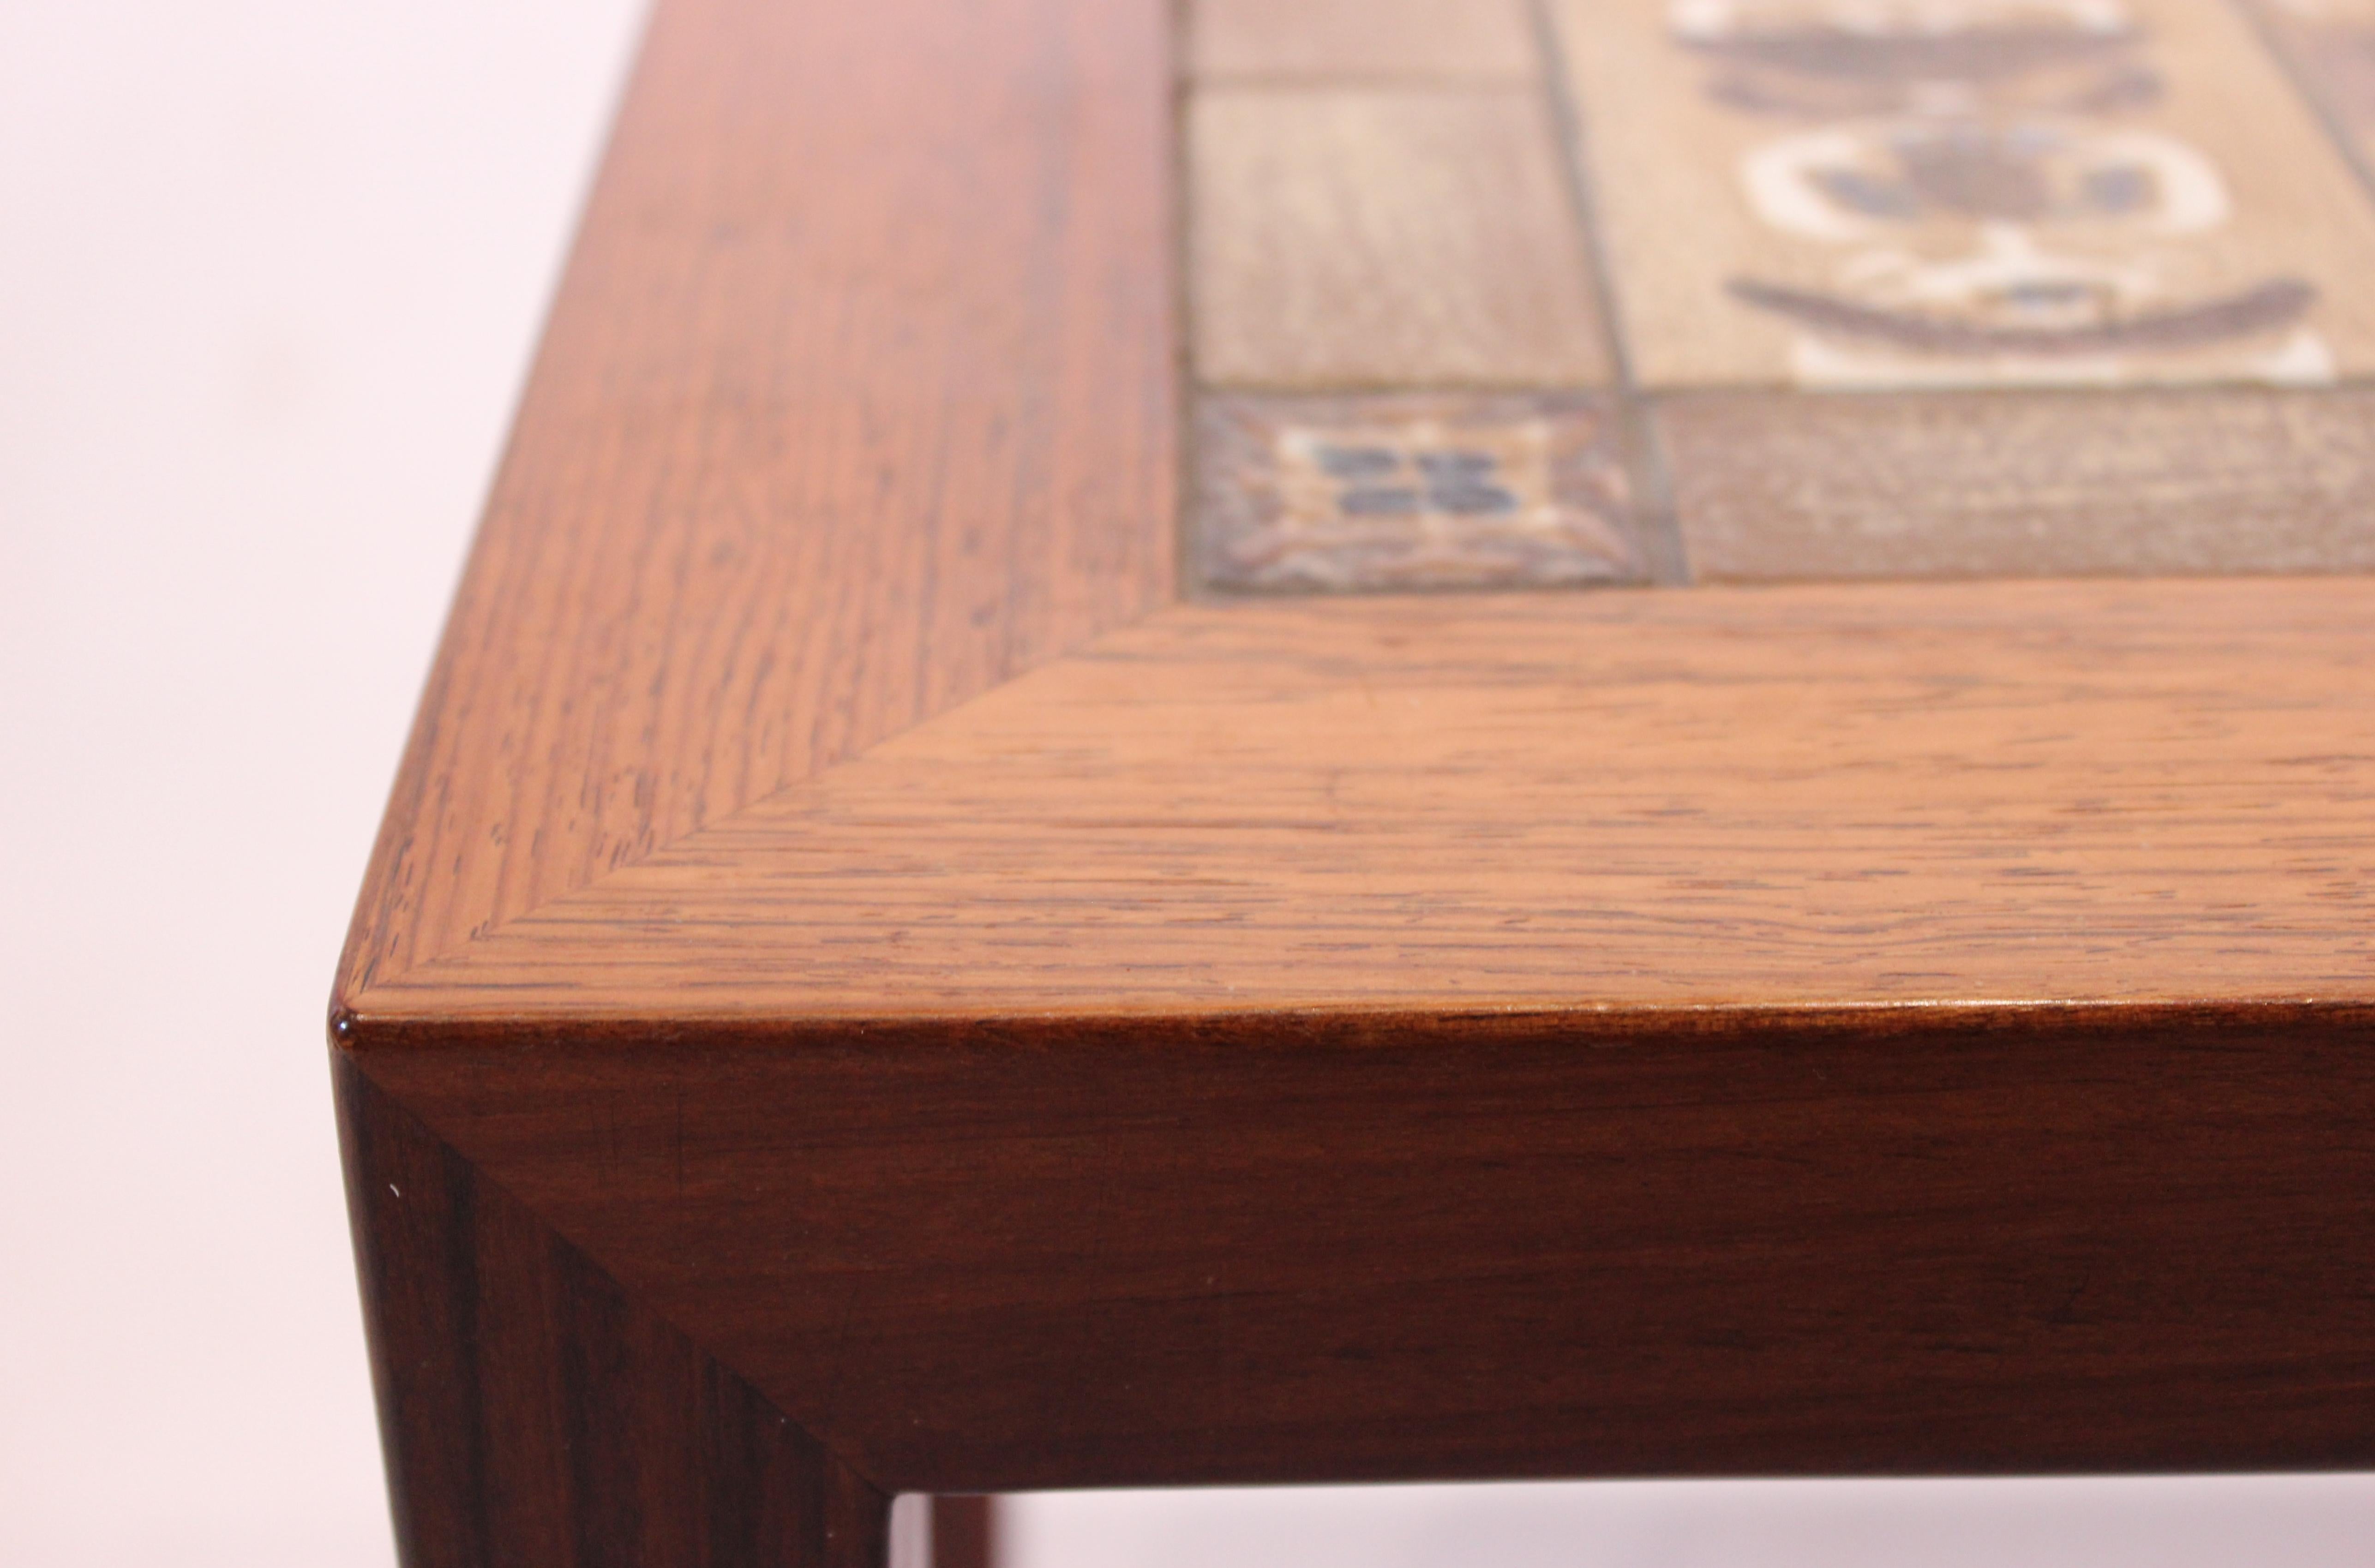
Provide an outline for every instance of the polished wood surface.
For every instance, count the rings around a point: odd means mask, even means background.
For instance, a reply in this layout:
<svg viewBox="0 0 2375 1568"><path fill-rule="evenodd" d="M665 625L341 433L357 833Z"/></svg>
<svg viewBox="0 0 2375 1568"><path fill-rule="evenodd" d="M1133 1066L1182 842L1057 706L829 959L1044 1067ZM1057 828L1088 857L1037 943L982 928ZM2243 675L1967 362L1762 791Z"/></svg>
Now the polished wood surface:
<svg viewBox="0 0 2375 1568"><path fill-rule="evenodd" d="M660 851L358 998L354 1020L659 1017L905 1018L1194 1015L1310 1008L1598 1009L2375 1000L2368 760L2375 754L2375 584L2355 579L1811 588L1208 606L1168 610Z"/></svg>
<svg viewBox="0 0 2375 1568"><path fill-rule="evenodd" d="M1362 1017L1341 1010L1092 1022L1009 1014L943 1023L386 1026L362 1067L481 1171L866 1479L885 1490L1540 1476L1912 1474L2363 1466L2375 1456L2366 1409L2375 1384L2375 1015L2365 1007L1866 1008L1802 1013L1518 1016L1484 1004Z"/></svg>
<svg viewBox="0 0 2375 1568"><path fill-rule="evenodd" d="M348 1178L400 1558L407 1564L616 1564L620 1568L873 1568L889 1544L891 1501L563 1240L342 1059L334 1070Z"/></svg>
<svg viewBox="0 0 2375 1568"><path fill-rule="evenodd" d="M861 6L667 0L658 8L557 301L418 720L345 965L350 986L406 970L1149 609L1170 596L1174 442L1169 203L1164 18L1157 6L1082 0L898 0Z"/></svg>
<svg viewBox="0 0 2375 1568"><path fill-rule="evenodd" d="M996 1527L993 1500L982 1495L943 1495L932 1499L929 1536L933 1568L989 1568L996 1560Z"/></svg>
<svg viewBox="0 0 2375 1568"><path fill-rule="evenodd" d="M428 687L341 965L338 1007L549 901L1163 603L1172 593L1175 409L1167 18L1159 6L1063 0L845 6L665 0L653 20ZM421 1293L467 1302L479 1267L432 1234L413 1249L368 1181L354 1199L401 1543L407 1565L870 1561L880 1553L818 1511L859 1479L750 1396L687 1405L695 1375L742 1389L701 1350L619 1297L609 1317L540 1309L555 1290L540 1240L506 1246L517 1310L447 1312ZM585 1421L609 1423L620 1470L587 1479L532 1458L571 1445ZM498 1332L528 1347L498 1380L475 1371ZM739 1456L691 1468L656 1450L693 1440ZM579 1366L588 1391L574 1402L551 1390L552 1367ZM499 1448L530 1468L491 1475Z"/></svg>
<svg viewBox="0 0 2375 1568"><path fill-rule="evenodd" d="M903 0L873 6L664 0L620 120L374 853L332 1006L353 1211L407 1565L881 1561L894 1493L1105 1483L1507 1476L2068 1470L2375 1464L2375 1171L2361 1129L2375 1107L2373 580L2351 577L1900 584L1181 602L1173 574L1185 349L1168 16L1150 0ZM1663 432L1620 380L1605 459L1607 522L1659 581ZM1517 482L1518 445L1412 449L1431 501ZM2304 495L2352 495L2348 452L2326 442Z"/></svg>

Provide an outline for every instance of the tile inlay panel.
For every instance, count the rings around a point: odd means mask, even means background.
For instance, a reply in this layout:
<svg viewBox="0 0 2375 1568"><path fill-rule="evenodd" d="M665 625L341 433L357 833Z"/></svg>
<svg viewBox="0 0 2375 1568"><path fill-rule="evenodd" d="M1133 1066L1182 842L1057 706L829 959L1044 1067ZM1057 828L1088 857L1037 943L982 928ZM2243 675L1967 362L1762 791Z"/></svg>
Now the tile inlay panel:
<svg viewBox="0 0 2375 1568"><path fill-rule="evenodd" d="M2375 409L2352 383L2375 379L2374 0L1559 0L1469 6L1397 0L1357 26L1345 0L1197 0L1190 18L1188 269L1198 436L1191 554L1210 588L1336 590L1637 584L1652 580L2335 571L2375 568Z"/></svg>

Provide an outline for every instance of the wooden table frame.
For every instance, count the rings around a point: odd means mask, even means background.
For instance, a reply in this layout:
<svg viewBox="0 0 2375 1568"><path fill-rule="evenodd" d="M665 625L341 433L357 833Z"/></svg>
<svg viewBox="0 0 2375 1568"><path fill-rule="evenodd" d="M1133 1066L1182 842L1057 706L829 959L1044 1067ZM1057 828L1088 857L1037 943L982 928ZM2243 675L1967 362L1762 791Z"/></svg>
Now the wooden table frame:
<svg viewBox="0 0 2375 1568"><path fill-rule="evenodd" d="M633 78L413 733L337 980L331 1032L353 1210L403 1561L443 1564L880 1562L892 1496L1082 1485L1537 1476L1876 1474L2344 1466L2375 1462L2375 584L2358 578L1823 586L1245 602L1183 597L1174 569L1181 416L1169 18L1160 0L664 0Z"/></svg>

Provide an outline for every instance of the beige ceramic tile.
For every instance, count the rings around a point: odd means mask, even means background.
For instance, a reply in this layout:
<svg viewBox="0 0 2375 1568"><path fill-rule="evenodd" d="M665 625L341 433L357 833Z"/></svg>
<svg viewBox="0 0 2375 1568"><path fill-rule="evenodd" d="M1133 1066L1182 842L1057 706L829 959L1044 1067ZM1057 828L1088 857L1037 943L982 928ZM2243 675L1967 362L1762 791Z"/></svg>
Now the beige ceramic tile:
<svg viewBox="0 0 2375 1568"><path fill-rule="evenodd" d="M1532 90L1222 88L1199 90L1190 108L1191 285L1197 373L1210 385L1276 389L1597 386L1609 379L1586 245L1563 174L1547 107Z"/></svg>
<svg viewBox="0 0 2375 1568"><path fill-rule="evenodd" d="M2375 207L2242 13L2225 0L1554 0L1628 344L1643 383L1655 387L1794 384L1810 386L2104 385L2239 381L2303 385L2375 371Z"/></svg>
<svg viewBox="0 0 2375 1568"><path fill-rule="evenodd" d="M1526 0L1192 0L1190 30L1193 68L1201 77L1529 80L1538 73L1537 46Z"/></svg>

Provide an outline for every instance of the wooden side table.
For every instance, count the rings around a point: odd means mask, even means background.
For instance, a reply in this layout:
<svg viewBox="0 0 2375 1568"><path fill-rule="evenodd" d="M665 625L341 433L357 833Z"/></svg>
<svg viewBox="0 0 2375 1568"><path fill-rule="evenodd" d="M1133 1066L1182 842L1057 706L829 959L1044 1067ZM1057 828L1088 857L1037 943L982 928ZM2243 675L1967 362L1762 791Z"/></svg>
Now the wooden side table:
<svg viewBox="0 0 2375 1568"><path fill-rule="evenodd" d="M1235 1481L2307 1468L2375 1463L2375 7L2265 0L663 0L651 28L423 702L337 979L331 1034L400 1550L408 1568L884 1562L895 1494ZM979 1511L947 1507L942 1561L963 1557Z"/></svg>

